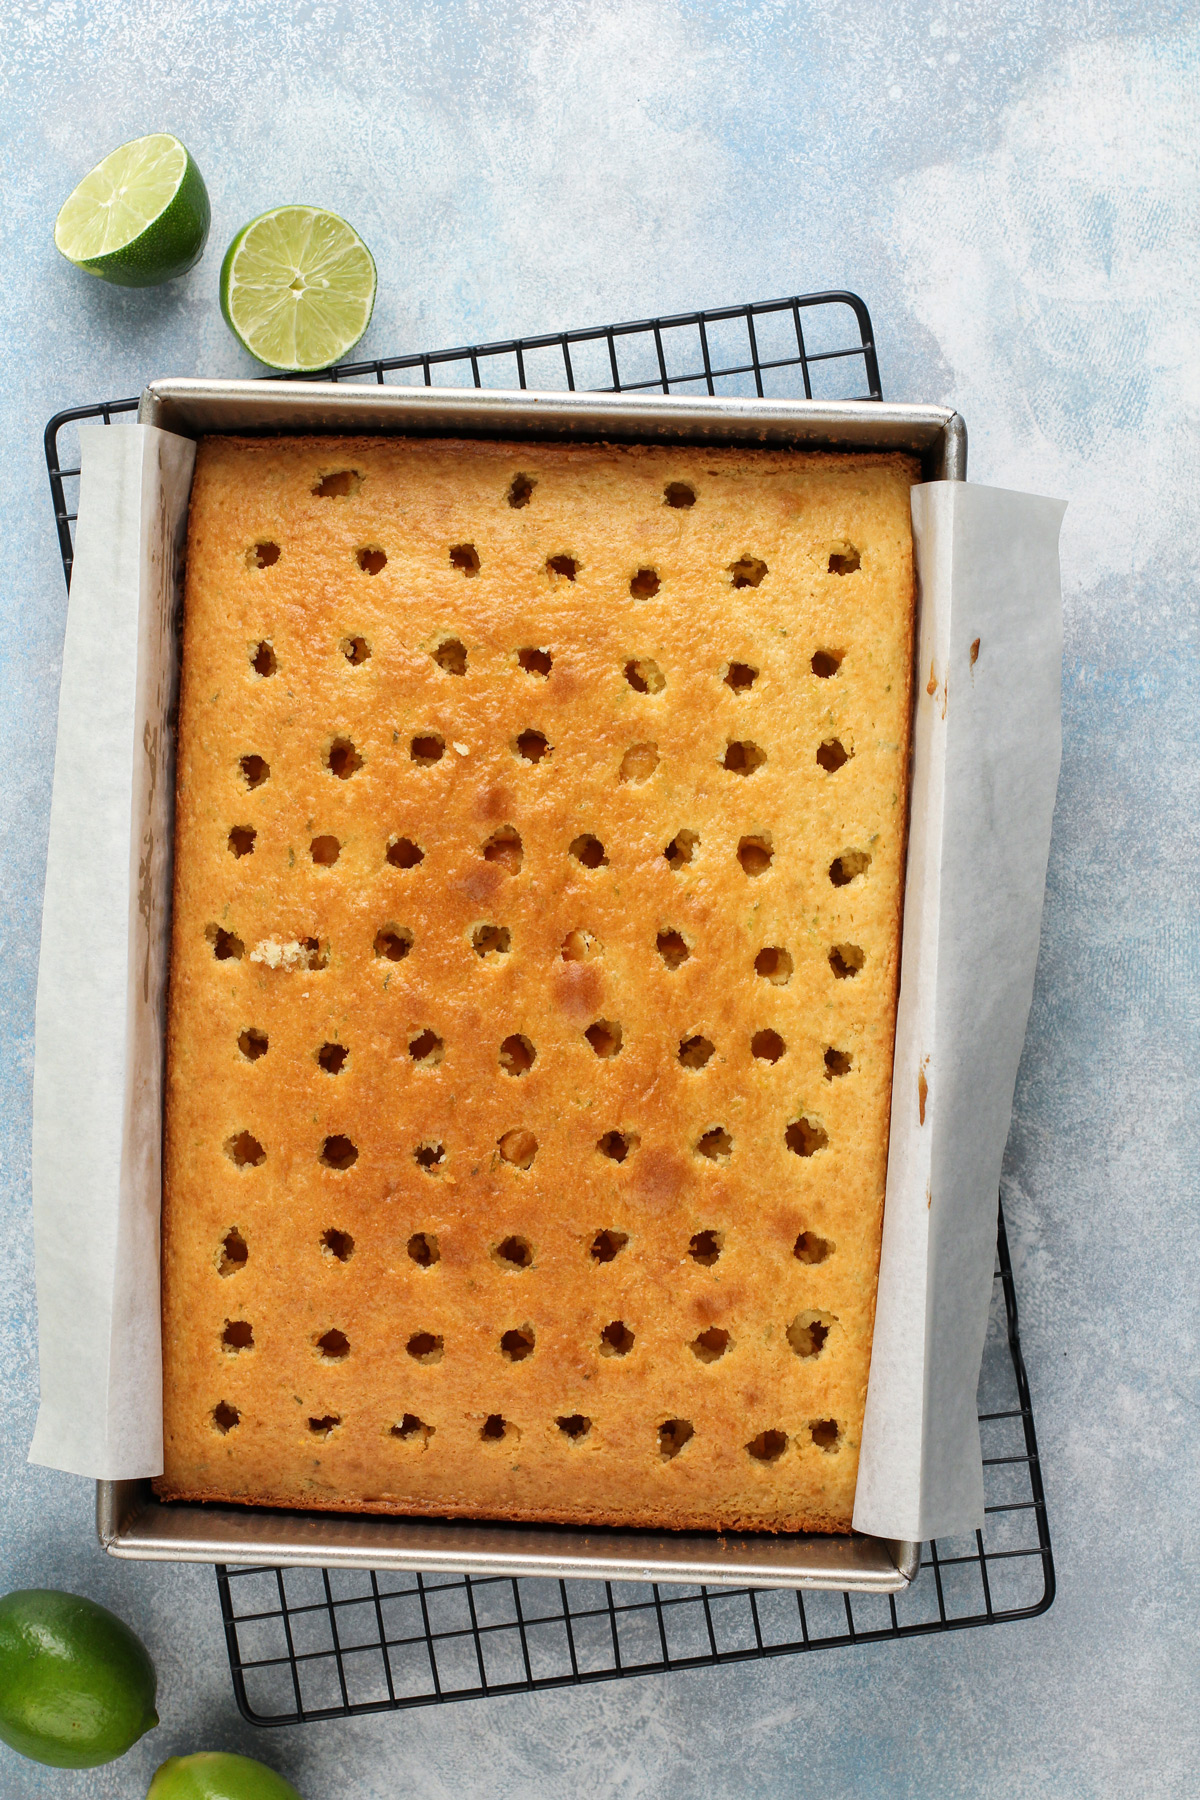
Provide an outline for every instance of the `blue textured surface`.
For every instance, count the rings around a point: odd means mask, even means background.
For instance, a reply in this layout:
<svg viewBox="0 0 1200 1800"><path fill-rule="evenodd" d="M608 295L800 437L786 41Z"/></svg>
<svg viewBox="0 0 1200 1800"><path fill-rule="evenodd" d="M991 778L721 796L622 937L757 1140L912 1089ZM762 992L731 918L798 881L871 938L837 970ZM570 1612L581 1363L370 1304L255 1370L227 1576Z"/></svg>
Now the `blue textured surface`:
<svg viewBox="0 0 1200 1800"><path fill-rule="evenodd" d="M1197 436L1195 146L1200 137L1200 41L1189 8L1166 0L727 0L443 0L299 0L271 5L218 0L5 0L0 5L0 306L7 365L0 406L4 579L0 587L2 1229L11 1305L0 1331L7 1400L0 1423L4 1517L0 1585L67 1585L110 1603L141 1631L160 1665L162 1727L120 1764L82 1776L38 1769L0 1747L4 1795L138 1797L167 1753L223 1746L270 1758L313 1800L643 1796L1125 1796L1191 1800L1200 1785L1195 1611L1198 902ZM382 290L363 354L379 354L837 285L861 291L874 312L888 397L953 402L970 422L974 478L1065 496L1065 751L1038 984L1009 1149L1005 1191L1060 1577L1057 1606L1030 1625L364 1721L256 1735L235 1716L210 1571L111 1565L94 1545L88 1484L24 1465L37 1394L29 1221L29 1116L33 1004L64 598L39 447L43 421L58 407L134 391L152 374L250 372L220 320L214 293L221 249L245 218L288 197L330 204L360 228L378 258ZM127 294L77 275L51 248L53 215L80 174L120 140L163 127L184 137L209 181L215 215L211 246L198 270L164 291Z"/></svg>

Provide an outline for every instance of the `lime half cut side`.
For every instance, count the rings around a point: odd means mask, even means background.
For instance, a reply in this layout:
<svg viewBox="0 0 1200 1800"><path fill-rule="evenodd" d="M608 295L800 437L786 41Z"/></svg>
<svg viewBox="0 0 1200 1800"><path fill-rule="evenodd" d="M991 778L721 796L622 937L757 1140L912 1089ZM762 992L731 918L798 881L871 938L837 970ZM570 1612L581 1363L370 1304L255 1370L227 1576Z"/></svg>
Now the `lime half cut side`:
<svg viewBox="0 0 1200 1800"><path fill-rule="evenodd" d="M220 297L223 316L236 337L252 355L272 369L310 373L336 363L358 342L370 322L376 291L376 267L367 246L349 224L331 212L309 206L292 205L275 208L250 222L232 241L221 268Z"/></svg>
<svg viewBox="0 0 1200 1800"><path fill-rule="evenodd" d="M155 285L183 274L198 261L207 238L211 216L209 198L201 173L183 143L168 133L154 133L126 143L112 152L79 183L58 213L54 234L56 247L69 261L88 272L118 285L139 287Z"/></svg>

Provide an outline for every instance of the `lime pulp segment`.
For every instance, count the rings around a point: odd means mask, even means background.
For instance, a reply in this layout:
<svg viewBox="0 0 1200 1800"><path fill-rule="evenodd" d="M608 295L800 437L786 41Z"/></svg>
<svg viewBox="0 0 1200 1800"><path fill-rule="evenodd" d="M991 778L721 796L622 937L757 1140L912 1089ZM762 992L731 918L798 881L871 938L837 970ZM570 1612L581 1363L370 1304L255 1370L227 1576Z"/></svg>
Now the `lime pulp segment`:
<svg viewBox="0 0 1200 1800"><path fill-rule="evenodd" d="M375 264L365 243L343 219L320 208L296 205L276 208L247 224L230 245L221 270L221 305L226 321L247 350L269 367L294 371L313 371L334 364L360 339L370 321L376 290Z"/></svg>

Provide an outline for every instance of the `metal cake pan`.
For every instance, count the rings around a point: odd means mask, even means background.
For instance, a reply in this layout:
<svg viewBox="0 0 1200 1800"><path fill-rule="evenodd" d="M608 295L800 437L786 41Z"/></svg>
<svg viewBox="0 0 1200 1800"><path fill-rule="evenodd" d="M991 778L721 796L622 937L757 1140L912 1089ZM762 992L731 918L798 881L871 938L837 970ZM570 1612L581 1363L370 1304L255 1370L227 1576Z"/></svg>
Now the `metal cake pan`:
<svg viewBox="0 0 1200 1800"><path fill-rule="evenodd" d="M123 1559L378 1569L505 1576L887 1592L906 1588L919 1568L920 1545L854 1533L844 1535L672 1533L342 1514L159 1501L146 1480L97 1482L97 1534L106 1553ZM592 441L720 444L805 449L905 451L918 455L926 480L965 480L967 451L966 424L952 409L920 405L488 390L440 390L334 383L182 378L155 381L142 392L138 421L190 438L217 433L372 434Z"/></svg>

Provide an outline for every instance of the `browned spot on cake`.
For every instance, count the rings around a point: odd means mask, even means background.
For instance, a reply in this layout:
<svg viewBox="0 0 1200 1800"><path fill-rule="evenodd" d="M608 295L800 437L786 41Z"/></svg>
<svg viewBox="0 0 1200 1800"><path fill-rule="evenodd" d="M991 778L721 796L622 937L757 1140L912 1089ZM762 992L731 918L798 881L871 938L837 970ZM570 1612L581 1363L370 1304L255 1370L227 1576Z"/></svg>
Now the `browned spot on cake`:
<svg viewBox="0 0 1200 1800"><path fill-rule="evenodd" d="M690 1174L683 1160L669 1148L652 1146L638 1158L634 1174L633 1183L637 1196L642 1202L652 1207L665 1207L686 1192Z"/></svg>
<svg viewBox="0 0 1200 1800"><path fill-rule="evenodd" d="M501 866L495 863L481 861L457 882L459 892L476 905L480 905L491 900L502 886L505 879L505 872Z"/></svg>
<svg viewBox="0 0 1200 1800"><path fill-rule="evenodd" d="M551 979L552 991L556 1003L571 1021L590 1022L599 1008L604 990L603 974L595 962L565 962L560 958L553 964Z"/></svg>
<svg viewBox="0 0 1200 1800"><path fill-rule="evenodd" d="M502 784L495 784L478 793L473 806L474 817L483 822L494 823L506 819L511 815L514 805L513 797L510 790Z"/></svg>

